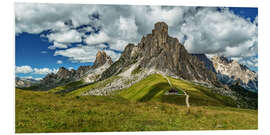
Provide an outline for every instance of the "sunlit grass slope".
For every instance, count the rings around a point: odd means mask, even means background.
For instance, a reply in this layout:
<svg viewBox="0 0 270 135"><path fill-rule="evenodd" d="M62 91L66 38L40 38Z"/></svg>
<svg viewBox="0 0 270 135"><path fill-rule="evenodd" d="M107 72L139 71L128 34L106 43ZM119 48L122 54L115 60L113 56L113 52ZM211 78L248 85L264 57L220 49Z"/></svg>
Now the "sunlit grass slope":
<svg viewBox="0 0 270 135"><path fill-rule="evenodd" d="M152 100L169 103L181 105L185 105L185 96L183 95L165 95L164 93L170 89L170 87L166 79L161 75L157 74L154 74L149 76L128 88L123 90L119 93L120 96L126 99L128 99L132 101L148 101ZM209 106L230 106L235 107L236 105L235 101L229 97L222 96L217 94L214 94L210 92L211 90L205 87L196 85L190 82L182 80L174 79L169 77L169 79L173 85L175 87L179 90L179 94L182 94L181 89L187 92L190 97L189 100L191 105L194 106L202 106L200 105Z"/></svg>

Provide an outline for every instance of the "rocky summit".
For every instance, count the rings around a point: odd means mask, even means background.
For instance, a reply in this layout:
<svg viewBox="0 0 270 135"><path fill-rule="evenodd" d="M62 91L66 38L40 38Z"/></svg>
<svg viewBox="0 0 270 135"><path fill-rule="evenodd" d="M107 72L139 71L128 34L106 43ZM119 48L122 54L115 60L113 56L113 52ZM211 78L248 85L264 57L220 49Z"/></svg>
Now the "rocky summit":
<svg viewBox="0 0 270 135"><path fill-rule="evenodd" d="M137 68L146 69L150 69L162 72L170 76L176 76L183 79L202 82L210 83L216 85L221 85L217 80L216 75L213 71L209 70L205 67L203 62L196 57L188 53L184 46L179 42L177 38L170 37L168 34L168 25L163 22L157 22L154 27L151 34L145 35L137 45L129 44L125 47L124 51L118 61L117 61L109 68L102 74L102 78L104 79L117 74L128 69L132 65L136 63Z"/></svg>
<svg viewBox="0 0 270 135"><path fill-rule="evenodd" d="M247 67L241 64L234 60L230 60L223 56L215 56L211 58L211 60L215 69L217 73L217 76L220 81L225 84L233 85L237 84L247 89L258 91L258 80L257 73L256 73L253 71L252 71Z"/></svg>
<svg viewBox="0 0 270 135"><path fill-rule="evenodd" d="M98 51L98 53L96 55L96 59L94 63L93 68L97 68L102 66L103 65L107 62L111 65L113 62L110 56L107 55L105 51Z"/></svg>

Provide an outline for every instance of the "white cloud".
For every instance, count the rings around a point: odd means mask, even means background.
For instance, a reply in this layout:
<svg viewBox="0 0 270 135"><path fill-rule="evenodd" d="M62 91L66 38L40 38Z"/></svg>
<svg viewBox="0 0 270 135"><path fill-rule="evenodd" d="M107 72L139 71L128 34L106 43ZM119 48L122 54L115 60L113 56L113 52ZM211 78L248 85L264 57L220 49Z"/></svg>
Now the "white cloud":
<svg viewBox="0 0 270 135"><path fill-rule="evenodd" d="M59 42L63 43L67 43L80 42L82 41L81 36L81 34L75 30L66 30L68 31L64 31L52 33L47 36L50 42L51 41L55 41L59 43Z"/></svg>
<svg viewBox="0 0 270 135"><path fill-rule="evenodd" d="M121 55L121 53L117 53L111 50L104 50L108 56L110 56L112 59L112 61L115 61L119 59Z"/></svg>
<svg viewBox="0 0 270 135"><path fill-rule="evenodd" d="M113 49L123 51L125 47L129 42L128 42L124 40L114 40L109 42L110 44L110 48Z"/></svg>
<svg viewBox="0 0 270 135"><path fill-rule="evenodd" d="M58 69L54 69L44 68L34 68L33 71L35 71L31 74L36 74L45 75L51 73L57 73Z"/></svg>
<svg viewBox="0 0 270 135"><path fill-rule="evenodd" d="M92 34L88 36L85 40L86 44L91 45L101 44L109 41L110 39L107 35L107 34L103 32L100 32L96 34Z"/></svg>
<svg viewBox="0 0 270 135"><path fill-rule="evenodd" d="M39 81L43 79L44 78L32 78L35 80Z"/></svg>
<svg viewBox="0 0 270 135"><path fill-rule="evenodd" d="M34 74L42 74L55 73L59 70L57 69L41 68L32 68L31 66L27 65L23 66L16 66L15 71L16 74L20 73L25 74L29 73Z"/></svg>
<svg viewBox="0 0 270 135"><path fill-rule="evenodd" d="M61 4L53 4L31 3L15 3L15 17L16 25L15 29L17 34L22 32L35 33L39 33L45 30L58 30L67 29L67 26L65 24L66 21L71 20L74 27L84 24L88 23L89 21L88 15L93 12L96 11L95 5L91 5L89 9L89 5L83 5Z"/></svg>
<svg viewBox="0 0 270 135"><path fill-rule="evenodd" d="M236 60L240 63L245 65L254 69L255 67L255 70L258 66L258 58L256 57L247 57L245 58L239 58Z"/></svg>
<svg viewBox="0 0 270 135"><path fill-rule="evenodd" d="M181 28L181 33L187 36L187 39L184 44L187 50L192 53L202 53L223 55L231 57L239 57L252 56L256 55L257 51L257 26L253 23L240 17L235 15L227 9L225 9L220 12L216 11L215 8L205 8L200 10L193 15L186 18L186 22Z"/></svg>
<svg viewBox="0 0 270 135"><path fill-rule="evenodd" d="M26 77L21 77L21 79L33 79L33 77L31 76L24 76Z"/></svg>
<svg viewBox="0 0 270 135"><path fill-rule="evenodd" d="M69 70L75 69L72 67L68 67L68 71Z"/></svg>
<svg viewBox="0 0 270 135"><path fill-rule="evenodd" d="M57 64L62 64L63 62L64 61L58 60L57 59Z"/></svg>
<svg viewBox="0 0 270 135"><path fill-rule="evenodd" d="M71 48L64 50L57 50L54 55L56 56L59 55L67 57L72 61L75 62L79 62L83 63L88 62L94 62L97 53L99 49L98 49L94 46L79 46ZM110 50L105 50L106 53L114 60L118 59L120 56L120 54Z"/></svg>
<svg viewBox="0 0 270 135"><path fill-rule="evenodd" d="M96 47L92 46L77 46L79 47L75 47L64 50L59 50L55 51L55 56L59 55L67 57L72 61L75 62L93 62L95 59L96 54L98 50L97 51Z"/></svg>
<svg viewBox="0 0 270 135"><path fill-rule="evenodd" d="M68 45L56 42L53 42L53 45L49 46L48 49L55 50L53 49L60 48L67 48L68 46Z"/></svg>
<svg viewBox="0 0 270 135"><path fill-rule="evenodd" d="M20 73L27 74L25 73L30 73L34 70L30 67L32 66L24 65L26 66L16 66L15 71L16 73Z"/></svg>

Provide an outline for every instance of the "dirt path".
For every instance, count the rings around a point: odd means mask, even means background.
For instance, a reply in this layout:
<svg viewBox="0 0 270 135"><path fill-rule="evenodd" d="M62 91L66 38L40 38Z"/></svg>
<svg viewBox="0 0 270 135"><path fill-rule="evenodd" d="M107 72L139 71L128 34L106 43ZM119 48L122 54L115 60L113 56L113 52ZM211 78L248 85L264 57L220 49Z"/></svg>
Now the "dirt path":
<svg viewBox="0 0 270 135"><path fill-rule="evenodd" d="M185 101L188 109L190 107L189 100L189 94L188 96L187 92L183 91L185 90L179 89L185 94L186 98ZM170 81L168 77L162 74L161 74L168 82L171 88L173 88L173 86Z"/></svg>

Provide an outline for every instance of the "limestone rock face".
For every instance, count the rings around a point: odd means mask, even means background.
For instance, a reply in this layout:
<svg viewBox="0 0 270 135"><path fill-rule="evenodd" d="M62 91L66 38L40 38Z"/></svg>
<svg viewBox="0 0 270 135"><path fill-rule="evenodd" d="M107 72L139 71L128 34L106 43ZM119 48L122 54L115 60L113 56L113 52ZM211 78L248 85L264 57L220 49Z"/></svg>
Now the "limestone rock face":
<svg viewBox="0 0 270 135"><path fill-rule="evenodd" d="M97 79L98 74L102 74L100 72L105 70L106 69L112 64L112 60L110 56L109 56L103 51L99 51L96 55L96 59L93 65L94 66L81 66L76 70L73 69L69 70L64 67L59 68L58 72L55 74L53 73L49 74L42 79L41 81L41 85L42 89L48 89L62 85L63 85L70 82L80 80L86 78L84 77L89 77L87 78L89 81L89 78L94 78L93 80Z"/></svg>
<svg viewBox="0 0 270 135"><path fill-rule="evenodd" d="M196 57L189 54L183 45L175 38L168 36L168 27L166 23L162 22L157 22L155 26L151 33L143 37L140 42L136 45L132 44L128 44L125 49L118 61L117 61L101 75L103 79L113 75L118 74L132 64L139 62L139 67L147 69L154 69L168 74L169 75L173 75L188 80L192 80L201 81L217 85L220 85L218 81L214 72L208 69L204 66L203 62Z"/></svg>
<svg viewBox="0 0 270 135"><path fill-rule="evenodd" d="M72 78L74 75L76 71L72 70L70 71L67 69L63 67L60 67L57 73L56 72L57 79L61 79L59 80L66 79L67 80Z"/></svg>
<svg viewBox="0 0 270 135"><path fill-rule="evenodd" d="M247 89L254 90L252 91L257 91L258 89L258 80L257 73L253 71L252 71L245 66L238 63L237 61L233 60L229 60L225 57L221 56L213 56L211 60L216 71L218 75L217 75L219 80L222 82L226 84L237 84Z"/></svg>
<svg viewBox="0 0 270 135"><path fill-rule="evenodd" d="M207 69L212 71L216 73L216 71L211 60L207 58L208 57L204 54L193 54L191 55L196 57L201 61L202 61Z"/></svg>
<svg viewBox="0 0 270 135"><path fill-rule="evenodd" d="M97 68L103 65L107 62L110 64L112 64L113 63L111 57L107 55L105 51L98 51L98 53L96 55L96 59L94 63L93 68Z"/></svg>
<svg viewBox="0 0 270 135"><path fill-rule="evenodd" d="M75 72L75 76L73 76L77 79L78 79L85 75L91 68L91 66L80 66Z"/></svg>

